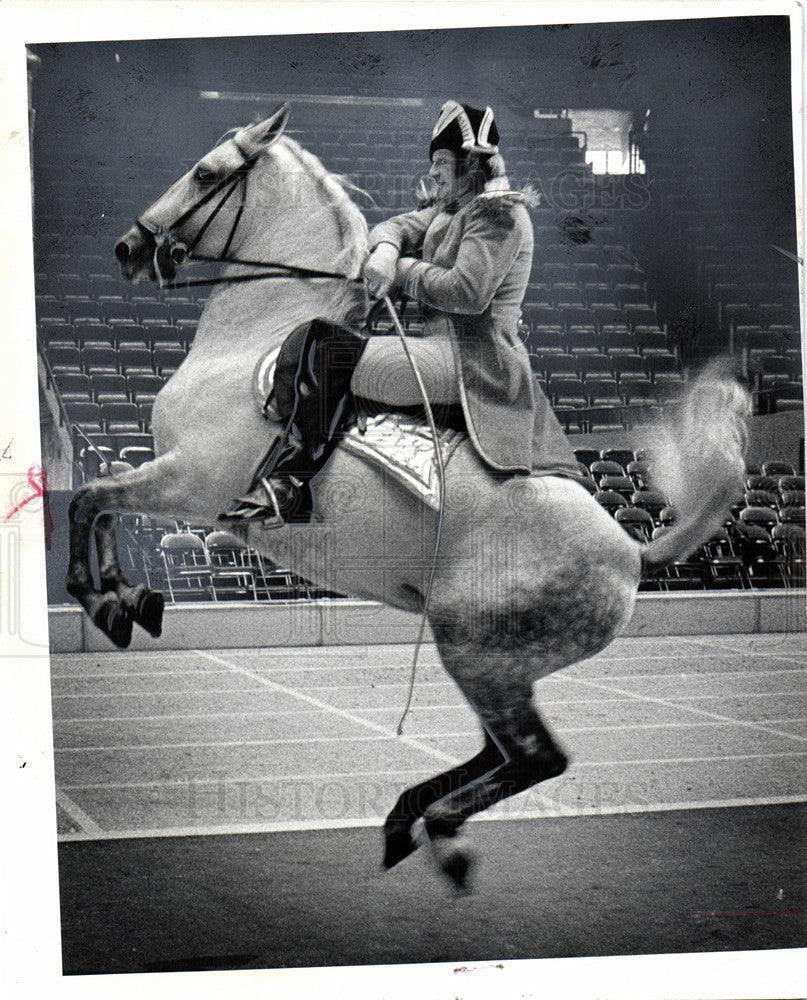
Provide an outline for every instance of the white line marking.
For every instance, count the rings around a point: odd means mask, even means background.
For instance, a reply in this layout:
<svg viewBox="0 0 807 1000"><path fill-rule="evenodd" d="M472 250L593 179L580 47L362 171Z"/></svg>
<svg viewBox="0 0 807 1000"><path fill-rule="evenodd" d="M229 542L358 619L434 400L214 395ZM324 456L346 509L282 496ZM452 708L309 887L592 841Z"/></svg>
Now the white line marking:
<svg viewBox="0 0 807 1000"><path fill-rule="evenodd" d="M295 709L285 710L269 710L210 713L171 714L151 716L99 716L75 718L53 718L54 725L64 724L120 722L148 722L186 720L201 720L225 718L267 718L293 716L314 716L323 714L319 709Z"/></svg>
<svg viewBox="0 0 807 1000"><path fill-rule="evenodd" d="M797 653L791 653L785 652L781 653L765 650L760 652L746 648L740 648L728 644L718 637L706 637L702 638L682 636L678 639L687 643L698 645L707 645L722 651L756 658L760 656L775 659L791 659L795 656L804 654L802 649ZM699 656L712 656L720 654L708 654L699 653ZM755 638L758 634L750 633L749 638Z"/></svg>
<svg viewBox="0 0 807 1000"><path fill-rule="evenodd" d="M255 689L236 688L220 690L203 688L195 690L184 688L173 688L159 691L129 691L97 692L91 691L58 695L53 698L112 697L118 695L126 697L165 695L203 694L210 693L216 694ZM301 689L308 691L365 691L390 688L396 690L405 689L406 682L403 678L398 681L389 682L383 681L367 681L355 684L313 684ZM452 680L444 681L418 681L418 688L457 687ZM146 676L157 677L163 676L149 672ZM118 678L126 681L128 676ZM226 674L226 670L217 673ZM295 670L287 673L296 674ZM262 676L256 673L256 678Z"/></svg>
<svg viewBox="0 0 807 1000"><path fill-rule="evenodd" d="M321 709L290 709L288 710L267 710L228 712L188 713L176 713L156 715L72 717L54 717L53 721L54 725L81 724L88 723L149 722L187 720L199 720L231 718L264 718L321 715ZM603 698L599 699L557 700L541 700L540 708L573 705L628 704L636 698ZM458 702L452 704L418 705L413 706L411 713L460 710L472 714L472 710L466 703ZM386 706L369 706L359 709L363 713L395 712L395 710ZM801 718L769 720L774 722L802 721ZM716 698L720 696L692 696L692 700L696 698ZM736 723L737 720L727 717L722 721ZM671 703L671 707L682 707L677 704Z"/></svg>
<svg viewBox="0 0 807 1000"><path fill-rule="evenodd" d="M410 769L401 769L383 771L375 770L369 771L329 772L325 774L313 774L309 772L231 778L235 784L248 784L297 781L324 782L340 779L375 778L396 778L416 775L422 778L429 776L431 772L425 768ZM185 778L136 782L115 782L88 784L74 784L59 782L62 789L92 791L111 789L147 789L179 787L186 787L191 784L196 788L207 785L216 786L229 783L223 776L204 778L189 774Z"/></svg>
<svg viewBox="0 0 807 1000"><path fill-rule="evenodd" d="M83 833L60 834L57 839L62 842L84 841L98 838L103 840L203 836L223 836L304 832L322 830L365 829L377 830L383 822L383 817L357 817L340 819L232 824L215 826L152 828L105 831L98 835ZM516 813L500 815L488 813L470 817L469 823L494 822L507 822L548 819L565 819L592 816L631 815L660 812L704 810L708 809L762 807L806 803L805 796L781 796L765 798L741 798L718 800L595 807L583 807L569 810L562 815L550 808L546 810L526 808Z"/></svg>
<svg viewBox="0 0 807 1000"><path fill-rule="evenodd" d="M52 695L52 701L65 700L112 698L157 697L161 698L215 696L237 694L253 694L262 689L259 687L216 689L156 691L89 693ZM539 705L569 705L618 703L644 696L631 692L624 692L618 687L609 688L604 684L578 677L569 677L568 680L589 685L611 693L625 694L625 697L598 699L539 699ZM671 696L681 701L739 698L792 697L804 697L804 690L788 690L764 692L732 691L719 694L698 694ZM327 711L336 711L335 707L306 694L306 691L351 691L351 686L315 686L300 692L277 682L255 677L259 684L277 687L278 692L307 700ZM436 706L424 705L413 707L424 709L465 707L465 702L458 701L452 704ZM358 690L370 690L388 687L394 690L403 690L403 685L392 684L386 685L375 684L374 688L363 685ZM360 711L377 711L386 709L370 706L360 707Z"/></svg>
<svg viewBox="0 0 807 1000"><path fill-rule="evenodd" d="M669 707L723 721L732 722L741 727L749 728L801 742L807 741L807 737L803 737L759 723L747 720L740 720L717 713L691 707L684 702L701 699L705 696L691 696L686 698L671 700L644 695L618 688L613 688L580 678L574 678L578 683L611 693L616 692L623 694L634 700ZM783 692L772 695L766 694L733 694L722 697L744 697L742 698L792 695L804 697L801 692ZM721 696L707 696L713 700Z"/></svg>
<svg viewBox="0 0 807 1000"><path fill-rule="evenodd" d="M406 745L440 761L452 765L456 763L453 757L405 735L398 736L393 729L383 726L355 714L329 704L308 694L263 677L248 668L237 666L220 657L205 651L195 651L198 655L212 660L230 668L233 672L254 680L273 691L299 699L324 711L348 720L359 726L371 729L374 732L401 742Z"/></svg>
<svg viewBox="0 0 807 1000"><path fill-rule="evenodd" d="M275 691L293 696L361 726L367 727L378 733L391 737L409 747L419 751L449 767L454 767L458 763L455 757L445 753L430 745L410 736L400 735L393 729L385 727L340 708L333 706L310 695L262 677L254 671L235 665L222 658L208 652L199 650L197 654L229 667L235 672L252 679L256 680ZM536 793L536 798L541 798L540 793Z"/></svg>
<svg viewBox="0 0 807 1000"><path fill-rule="evenodd" d="M144 677L161 678L171 676L223 675L228 673L225 669L211 669L164 670L132 671L127 669L123 671L91 673L51 673L51 681L92 680L109 679L126 680L136 677Z"/></svg>
<svg viewBox="0 0 807 1000"><path fill-rule="evenodd" d="M108 753L119 751L158 751L176 749L273 746L285 745L366 742L392 742L392 737L379 735L367 736L348 735L323 737L311 736L296 738L276 738L257 740L202 741L154 744L114 744L99 746L55 747L55 753L99 752ZM619 725L619 731L675 730L728 728L737 724L735 720L711 720L707 721L672 723L655 723ZM560 735L602 734L613 737L614 726L553 727L553 731ZM476 735L463 730L452 732L422 732L414 734L417 738L431 740L469 738ZM807 719L770 720L770 722L807 722Z"/></svg>
<svg viewBox="0 0 807 1000"><path fill-rule="evenodd" d="M210 675L224 674L228 672L225 668L198 669L190 668L177 670L134 670L71 673L67 672L51 673L52 681L116 679L126 679L134 677L156 677ZM408 669L406 665L375 662L370 664L362 663L323 664L310 666L291 664L281 667L261 667L256 672L266 674L346 673L362 671L398 671L403 675ZM730 670L692 671L684 672L673 670L664 673L654 672L607 676L618 679L670 677L749 676L796 673L807 667L807 657L803 663L797 663L791 668L760 670ZM584 662L592 666L615 660L631 660L673 662L683 657L618 657L605 662L598 656ZM577 665L547 676L542 681L561 682L571 675ZM424 683L455 683L448 678L442 681ZM442 669L436 663L431 669ZM429 669L430 664L424 664L424 669Z"/></svg>
<svg viewBox="0 0 807 1000"><path fill-rule="evenodd" d="M163 691L142 691L98 692L71 694L58 694L52 695L52 700L56 701L61 700L120 698L145 697L157 697L166 698L172 696L216 696L245 693L254 693L261 689L256 687L248 688L233 687L226 689L205 689L190 691L185 690Z"/></svg>
<svg viewBox="0 0 807 1000"><path fill-rule="evenodd" d="M787 669L736 671L702 671L603 675L597 679L606 682L626 682L644 680L680 680L688 683L699 679L718 678L723 680L761 676L790 675L807 683L807 663ZM155 671L131 671L110 673L53 674L51 679L54 684L61 682L115 680L124 684L134 678L189 677L227 675L229 671L224 668L205 670ZM357 690L389 688L397 689L405 687L406 679L403 675L399 681L367 681L357 684L311 685L310 690ZM351 671L371 669L363 666L348 665L336 668L324 667L292 667L256 672L259 677L265 673L294 675L304 673L327 673L337 670ZM97 693L93 691L65 694L54 694L53 698L110 697L119 694L129 697L138 695L151 696L156 692L146 691L142 692L121 690L116 692ZM542 684L550 680L554 686L574 681L579 676L570 671L556 673L542 679ZM443 680L431 681L421 679L418 683L418 689L447 687L453 689L457 686L451 678ZM180 688L159 693L164 694L184 694L187 690ZM376 667L379 672L392 669L388 667ZM193 694L205 693L201 690L189 692Z"/></svg>
<svg viewBox="0 0 807 1000"><path fill-rule="evenodd" d="M286 774L282 773L266 775L225 778L220 777L202 778L190 774L182 779L145 781L141 782L110 782L91 784L75 784L60 782L60 788L74 790L95 790L129 788L146 788L150 789L185 786L218 785L222 783L251 784L291 781L327 782L335 779L380 778L404 775L420 775L425 778L430 775L429 770L420 769L399 769L383 771L362 771ZM573 760L572 765L573 769L656 765L710 763L733 763L743 761L794 759L807 756L807 751L792 751L788 752L729 755L602 760L594 761Z"/></svg>
<svg viewBox="0 0 807 1000"><path fill-rule="evenodd" d="M147 751L151 752L177 749L275 746L294 745L369 742L396 742L398 737L378 735L366 736L351 735L339 737L311 737L252 740L210 741L137 745L137 744L102 746L66 747L56 748L55 753L99 752L107 753L121 751ZM461 736L465 733L447 734Z"/></svg>
<svg viewBox="0 0 807 1000"><path fill-rule="evenodd" d="M81 827L84 835L102 840L106 835L104 830L65 793L63 789L57 787L55 793L56 803L68 816L70 820Z"/></svg>
<svg viewBox="0 0 807 1000"><path fill-rule="evenodd" d="M618 681L638 679L677 679L689 681L709 677L722 678L782 675L795 675L801 678L801 673L807 666L807 661L798 667L788 668L755 670L709 671L673 671L627 674L604 674L600 679L614 680ZM542 679L541 684L545 680L554 680L561 681L574 679L579 675L571 669L550 675Z"/></svg>

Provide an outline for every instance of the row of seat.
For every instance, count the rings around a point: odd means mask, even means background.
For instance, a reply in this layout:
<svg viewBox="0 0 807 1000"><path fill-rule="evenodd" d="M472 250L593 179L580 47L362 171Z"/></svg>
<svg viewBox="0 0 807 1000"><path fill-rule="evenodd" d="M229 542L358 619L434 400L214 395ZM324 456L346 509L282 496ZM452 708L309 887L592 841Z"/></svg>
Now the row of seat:
<svg viewBox="0 0 807 1000"><path fill-rule="evenodd" d="M749 487L734 507L724 526L692 555L645 580L644 588L672 589L718 587L800 587L805 585L805 536L804 477L793 475L793 467L785 463L768 463L763 467L770 475L750 474L745 481ZM646 542L669 530L675 519L675 512L667 504L663 494L647 487L651 482L649 464L643 459L633 459L622 465L614 460L615 452L610 460L599 458L587 464L581 461L581 472L589 472L588 485L596 500L637 540ZM749 488L761 484L775 487L775 492ZM591 457L591 453L577 449L578 460ZM629 458L630 452L618 457Z"/></svg>
<svg viewBox="0 0 807 1000"><path fill-rule="evenodd" d="M89 321L77 322L43 319L36 324L41 343L50 349L60 346L76 346L82 348L94 346L119 348L126 345L145 345L151 349L158 344L169 346L181 346L187 349L194 340L198 324L196 320L180 320L174 324L157 321L148 321L139 324L129 320L113 320L109 323Z"/></svg>
<svg viewBox="0 0 807 1000"><path fill-rule="evenodd" d="M681 383L683 377L677 358L670 353L613 352L608 354L573 346L569 354L552 351L535 351L530 354L530 361L534 372L546 379L559 375L576 376L584 380L591 378L613 378L619 381L638 379L647 379L656 384L663 382Z"/></svg>
<svg viewBox="0 0 807 1000"><path fill-rule="evenodd" d="M658 325L637 323L632 327L625 323L577 323L566 326L559 323L547 323L534 321L525 325L529 331L525 338L529 351L536 354L594 353L607 355L628 354L640 354L648 358L665 356L673 354L668 336Z"/></svg>
<svg viewBox="0 0 807 1000"><path fill-rule="evenodd" d="M566 329L576 326L588 325L597 327L601 329L606 326L618 325L627 326L631 331L638 326L661 329L658 316L655 307L643 302L632 302L620 305L615 302L594 302L590 304L561 302L556 305L538 302L530 299L529 292L522 308L523 320L533 329L544 326L560 326Z"/></svg>
<svg viewBox="0 0 807 1000"><path fill-rule="evenodd" d="M611 284L604 281L553 281L547 280L542 282L531 282L526 291L526 301L528 305L549 305L559 308L565 305L587 306L594 309L597 305L621 309L630 304L644 304L651 305L650 295L644 283L634 282L630 283L618 282Z"/></svg>
<svg viewBox="0 0 807 1000"><path fill-rule="evenodd" d="M657 386L648 379L632 379L619 382L612 378L592 378L582 379L565 375L553 375L545 380L538 379L538 383L549 398L554 409L559 410L610 407L645 407L657 408L664 398L664 393L661 386Z"/></svg>
<svg viewBox="0 0 807 1000"><path fill-rule="evenodd" d="M123 530L118 533L122 567L130 583L143 583L148 587L162 591L167 600L173 602L216 601L308 600L326 595L289 570L279 567L230 533L176 522L169 530L143 515L123 515Z"/></svg>
<svg viewBox="0 0 807 1000"><path fill-rule="evenodd" d="M274 567L255 550L246 546L232 534L221 531L213 531L202 537L188 530L165 534L160 541L159 550L168 598L173 602L196 600L211 600L215 602L226 600L281 600L310 599L312 595L310 585L290 571Z"/></svg>
<svg viewBox="0 0 807 1000"><path fill-rule="evenodd" d="M173 324L183 321L199 322L203 303L185 298L173 298L169 301L161 301L151 296L127 298L119 294L103 294L93 298L86 291L82 294L66 294L62 298L45 294L37 295L35 303L38 321L73 323L94 323L108 324L114 321L132 322L142 324L151 322Z"/></svg>
<svg viewBox="0 0 807 1000"><path fill-rule="evenodd" d="M799 321L798 310L798 300L791 302L767 302L756 305L748 301L717 303L716 316L718 324L725 329L741 326L756 326L766 330L773 326L798 326Z"/></svg>
<svg viewBox="0 0 807 1000"><path fill-rule="evenodd" d="M179 367L187 353L183 346L174 347L156 343L152 348L142 343L122 344L118 347L98 344L81 347L71 344L56 343L46 347L46 354L53 372L62 374L70 372L90 374L110 373L114 374L157 373L165 380Z"/></svg>

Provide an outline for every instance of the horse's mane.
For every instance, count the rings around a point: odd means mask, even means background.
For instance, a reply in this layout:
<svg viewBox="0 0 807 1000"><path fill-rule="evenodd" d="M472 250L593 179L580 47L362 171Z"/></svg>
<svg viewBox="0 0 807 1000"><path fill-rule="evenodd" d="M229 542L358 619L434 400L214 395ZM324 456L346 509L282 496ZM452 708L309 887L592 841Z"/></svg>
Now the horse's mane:
<svg viewBox="0 0 807 1000"><path fill-rule="evenodd" d="M346 268L348 274L357 277L366 254L368 230L364 217L349 195L347 190L361 191L345 178L329 172L318 158L289 136L284 135L281 141L322 189L325 202L333 207L345 251L342 260L342 266Z"/></svg>

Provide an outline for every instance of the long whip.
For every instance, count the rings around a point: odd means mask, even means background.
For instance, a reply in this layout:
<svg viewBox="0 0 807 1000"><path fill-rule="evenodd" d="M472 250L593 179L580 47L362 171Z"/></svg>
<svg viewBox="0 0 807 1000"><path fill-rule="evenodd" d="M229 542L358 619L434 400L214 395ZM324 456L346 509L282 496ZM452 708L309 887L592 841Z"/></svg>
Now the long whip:
<svg viewBox="0 0 807 1000"><path fill-rule="evenodd" d="M427 392L416 363L411 351L402 325L389 295L385 293L383 300L401 342L415 378L423 402L427 420L433 439L439 482L439 500L438 517L433 557L423 604L423 612L414 651L407 700L397 727L397 735L402 735L404 721L410 709L414 690L418 657L428 619L428 611L442 533L445 495L445 469L436 426Z"/></svg>

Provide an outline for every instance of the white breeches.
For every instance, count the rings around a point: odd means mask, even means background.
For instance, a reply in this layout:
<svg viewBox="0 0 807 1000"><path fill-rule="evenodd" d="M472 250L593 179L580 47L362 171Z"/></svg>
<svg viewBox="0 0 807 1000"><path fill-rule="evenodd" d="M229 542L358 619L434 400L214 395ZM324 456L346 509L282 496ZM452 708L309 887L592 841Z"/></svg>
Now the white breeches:
<svg viewBox="0 0 807 1000"><path fill-rule="evenodd" d="M410 406L422 404L422 397L410 363L398 336L371 337L352 379L351 390L356 395L393 406ZM441 337L408 338L407 344L425 386L431 404L458 404L460 399L456 367L450 341Z"/></svg>

